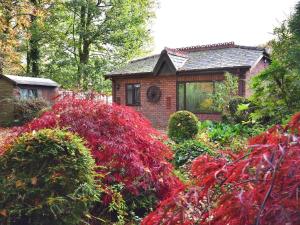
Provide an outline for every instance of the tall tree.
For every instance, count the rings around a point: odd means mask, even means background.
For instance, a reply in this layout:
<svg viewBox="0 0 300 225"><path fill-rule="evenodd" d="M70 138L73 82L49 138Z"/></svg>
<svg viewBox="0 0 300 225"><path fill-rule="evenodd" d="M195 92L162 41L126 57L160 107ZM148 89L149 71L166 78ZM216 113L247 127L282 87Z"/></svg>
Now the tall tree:
<svg viewBox="0 0 300 225"><path fill-rule="evenodd" d="M18 1L20 0L1 0L0 3L0 74L6 71L11 72L17 72L21 70L21 56L17 49L19 47L21 39L26 37L25 29L29 24L29 15L34 13L33 7L28 0Z"/></svg>
<svg viewBox="0 0 300 225"><path fill-rule="evenodd" d="M300 68L299 64L300 56L300 5L298 2L295 12L290 19L284 22L274 30L275 39L270 42L270 44L272 51L271 57L272 61L271 65L267 69L257 76L253 78L252 83L254 93L251 99L258 105L258 109L251 115L255 120L264 118L269 120L270 123L279 123L288 116L300 110Z"/></svg>
<svg viewBox="0 0 300 225"><path fill-rule="evenodd" d="M40 32L38 24L38 20L39 18L35 15L30 15L30 28L29 26L30 37L28 41L27 58L26 56L27 62L27 68L26 70L27 74L31 74L33 76L37 77L39 74L39 66L40 52L39 48ZM39 3L41 3L37 0L30 0L30 1L35 7L39 7Z"/></svg>
<svg viewBox="0 0 300 225"><path fill-rule="evenodd" d="M36 75L38 75L38 67L37 63L38 49L38 40L40 31L39 26L45 16L47 8L52 0L2 0L0 3L0 27L1 31L0 40L0 60L4 66L0 67L11 73L18 73L22 74L26 72L30 72L29 69L32 64L33 72L37 71ZM23 46L28 44L26 43L30 43L30 51L28 51L27 58L31 63L28 63L27 70L23 66Z"/></svg>
<svg viewBox="0 0 300 225"><path fill-rule="evenodd" d="M127 60L142 54L150 40L149 22L153 14L154 1L150 0L65 0L67 1L57 2L52 10L52 16L46 22L46 33L49 38L43 47L43 75L52 77L58 81L65 87L75 87L86 89L91 86L95 89L103 89L105 85L103 74L109 70Z"/></svg>
<svg viewBox="0 0 300 225"><path fill-rule="evenodd" d="M28 27L27 31L29 35L27 42L24 43L25 47L26 55L26 73L37 78L40 74L41 54L41 45L47 42L49 38L45 32L45 28L44 24L46 19L51 15L51 9L58 0L29 0L31 4L38 13L32 14L31 13L29 22L30 26Z"/></svg>

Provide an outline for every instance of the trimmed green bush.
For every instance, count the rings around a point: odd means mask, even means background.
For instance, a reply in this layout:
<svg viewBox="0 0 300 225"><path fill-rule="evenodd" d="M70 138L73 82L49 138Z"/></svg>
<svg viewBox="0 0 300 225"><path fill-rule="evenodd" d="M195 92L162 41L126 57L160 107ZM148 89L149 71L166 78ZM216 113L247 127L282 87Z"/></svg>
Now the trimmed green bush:
<svg viewBox="0 0 300 225"><path fill-rule="evenodd" d="M98 200L99 196L99 192L94 181L94 161L90 155L89 151L83 144L81 139L72 133L59 130L44 129L37 132L26 133L15 141L0 158L0 224L5 224L40 225L81 224L86 219L90 208L94 202Z"/></svg>
<svg viewBox="0 0 300 225"><path fill-rule="evenodd" d="M198 127L197 122L198 124L198 118L192 113L188 111L180 111L173 113L170 117L168 127L168 134L170 138L174 141L178 143L186 140L194 138L195 136L198 132Z"/></svg>
<svg viewBox="0 0 300 225"><path fill-rule="evenodd" d="M178 167L182 166L187 163L189 163L196 158L201 155L207 153L212 155L213 153L206 145L196 140L188 140L174 146L173 149L175 152L174 163L176 167Z"/></svg>

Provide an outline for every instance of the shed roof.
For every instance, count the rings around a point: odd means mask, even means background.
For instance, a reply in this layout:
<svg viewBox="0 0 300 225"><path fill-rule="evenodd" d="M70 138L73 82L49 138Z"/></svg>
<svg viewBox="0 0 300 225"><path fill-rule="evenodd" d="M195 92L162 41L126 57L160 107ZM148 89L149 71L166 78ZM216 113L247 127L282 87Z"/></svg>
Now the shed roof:
<svg viewBox="0 0 300 225"><path fill-rule="evenodd" d="M44 78L28 77L24 76L8 75L2 75L5 77L9 80L18 85L28 85L39 86L54 87L58 87L59 85L54 81L50 79Z"/></svg>
<svg viewBox="0 0 300 225"><path fill-rule="evenodd" d="M251 67L262 57L266 55L265 49L257 47L253 47L236 45L232 42L224 43L210 45L186 47L173 49L167 48L160 54L134 60L125 65L119 69L108 74L106 77L124 75L131 75L145 73L152 73L162 54L166 54L167 53L174 66L178 72L183 71L202 70L243 67Z"/></svg>

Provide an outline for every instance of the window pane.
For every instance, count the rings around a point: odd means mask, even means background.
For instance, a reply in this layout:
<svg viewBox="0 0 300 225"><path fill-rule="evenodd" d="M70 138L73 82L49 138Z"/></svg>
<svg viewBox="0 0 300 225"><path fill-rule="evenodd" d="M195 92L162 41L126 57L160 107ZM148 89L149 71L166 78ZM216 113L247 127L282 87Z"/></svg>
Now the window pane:
<svg viewBox="0 0 300 225"><path fill-rule="evenodd" d="M19 89L20 99L23 100L28 99L28 89Z"/></svg>
<svg viewBox="0 0 300 225"><path fill-rule="evenodd" d="M213 93L213 82L195 82L191 83L186 83L186 109L193 112L212 112L213 100L211 96Z"/></svg>
<svg viewBox="0 0 300 225"><path fill-rule="evenodd" d="M28 92L28 98L32 99L37 98L37 90L35 89L29 89Z"/></svg>
<svg viewBox="0 0 300 225"><path fill-rule="evenodd" d="M179 83L178 88L178 104L179 110L184 110L184 88L185 84L183 83Z"/></svg>
<svg viewBox="0 0 300 225"><path fill-rule="evenodd" d="M127 104L132 105L133 103L132 99L133 101L133 86L131 85L126 85L126 90L127 100Z"/></svg>
<svg viewBox="0 0 300 225"><path fill-rule="evenodd" d="M133 103L137 105L140 104L140 84L135 84L134 87L134 99Z"/></svg>

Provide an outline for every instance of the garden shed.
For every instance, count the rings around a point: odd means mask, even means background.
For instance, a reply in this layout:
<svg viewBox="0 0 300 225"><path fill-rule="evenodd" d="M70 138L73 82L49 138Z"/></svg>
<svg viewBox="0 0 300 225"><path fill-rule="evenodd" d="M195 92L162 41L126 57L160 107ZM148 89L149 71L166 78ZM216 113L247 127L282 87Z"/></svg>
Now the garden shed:
<svg viewBox="0 0 300 225"><path fill-rule="evenodd" d="M58 89L59 85L51 79L30 77L10 75L0 75L0 125L6 124L14 118L14 111L13 100L16 99L21 99L21 100L37 98L42 98L49 102L49 103L53 103L55 97L58 93Z"/></svg>

